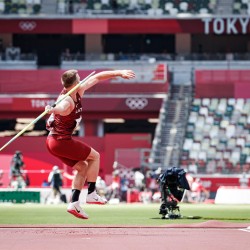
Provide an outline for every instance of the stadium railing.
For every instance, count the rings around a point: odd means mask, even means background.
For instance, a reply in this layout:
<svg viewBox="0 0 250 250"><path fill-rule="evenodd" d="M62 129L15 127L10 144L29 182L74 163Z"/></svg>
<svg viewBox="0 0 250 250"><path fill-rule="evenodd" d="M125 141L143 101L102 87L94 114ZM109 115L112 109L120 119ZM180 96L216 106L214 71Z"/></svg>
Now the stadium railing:
<svg viewBox="0 0 250 250"><path fill-rule="evenodd" d="M5 55L6 54L0 54L0 69L14 69L12 68L18 69L22 68L23 69L36 69L38 68L37 63L37 58L36 54L31 53L27 53L27 54L22 53L17 57L19 58L12 60L8 60Z"/></svg>
<svg viewBox="0 0 250 250"><path fill-rule="evenodd" d="M61 62L63 63L69 61L132 61L138 60L143 61L154 60L159 61L163 60L170 61L236 61L241 60L246 61L250 60L250 53L180 53L176 54L170 53L145 53L141 54L133 53L89 53L85 54L81 53L71 53L70 56L63 53L61 56Z"/></svg>

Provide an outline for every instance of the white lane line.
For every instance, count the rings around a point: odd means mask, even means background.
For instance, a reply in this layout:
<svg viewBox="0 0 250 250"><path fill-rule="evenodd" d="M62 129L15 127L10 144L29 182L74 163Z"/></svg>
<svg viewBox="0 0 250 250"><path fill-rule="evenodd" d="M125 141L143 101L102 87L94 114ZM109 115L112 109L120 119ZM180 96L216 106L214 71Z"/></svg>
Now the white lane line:
<svg viewBox="0 0 250 250"><path fill-rule="evenodd" d="M250 226L248 227L243 229L239 229L239 230L250 233Z"/></svg>

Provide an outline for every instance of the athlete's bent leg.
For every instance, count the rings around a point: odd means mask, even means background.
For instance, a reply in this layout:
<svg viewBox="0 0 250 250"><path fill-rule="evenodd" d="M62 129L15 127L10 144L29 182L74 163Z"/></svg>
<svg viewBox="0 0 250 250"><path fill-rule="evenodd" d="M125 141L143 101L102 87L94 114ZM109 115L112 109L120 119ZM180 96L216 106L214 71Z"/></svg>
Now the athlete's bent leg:
<svg viewBox="0 0 250 250"><path fill-rule="evenodd" d="M88 194L86 200L87 203L92 204L98 204L103 205L107 203L107 202L106 198L99 196L96 191L96 181L99 173L100 163L100 154L92 148L91 147L91 151L89 155L86 160L88 163L87 173L88 189Z"/></svg>
<svg viewBox="0 0 250 250"><path fill-rule="evenodd" d="M85 183L87 175L88 170L88 166L87 162L83 161L79 161L79 162L75 164L73 168L76 170L77 170L77 174L74 177L72 183L72 189L82 190L83 187Z"/></svg>

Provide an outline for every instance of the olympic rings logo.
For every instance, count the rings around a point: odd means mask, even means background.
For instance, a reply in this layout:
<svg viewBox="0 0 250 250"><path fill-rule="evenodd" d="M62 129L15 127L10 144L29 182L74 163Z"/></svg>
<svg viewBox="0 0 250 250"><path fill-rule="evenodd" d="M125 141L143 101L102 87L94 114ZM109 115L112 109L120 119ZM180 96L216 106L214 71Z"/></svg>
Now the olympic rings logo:
<svg viewBox="0 0 250 250"><path fill-rule="evenodd" d="M132 110L137 110L135 109L141 110L145 108L148 104L148 100L145 98L134 98L130 97L132 98L127 98L126 101L126 105Z"/></svg>
<svg viewBox="0 0 250 250"><path fill-rule="evenodd" d="M22 30L27 31L31 31L35 29L37 25L36 22L32 21L31 22L27 21L21 21L20 23L19 21L19 26Z"/></svg>

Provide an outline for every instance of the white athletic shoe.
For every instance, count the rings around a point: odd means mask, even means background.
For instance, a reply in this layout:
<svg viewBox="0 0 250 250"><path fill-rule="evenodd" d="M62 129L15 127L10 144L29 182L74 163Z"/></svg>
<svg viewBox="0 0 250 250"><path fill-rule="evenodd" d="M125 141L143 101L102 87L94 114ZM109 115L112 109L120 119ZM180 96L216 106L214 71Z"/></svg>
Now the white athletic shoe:
<svg viewBox="0 0 250 250"><path fill-rule="evenodd" d="M89 218L87 214L84 212L79 203L79 201L77 201L75 202L69 203L68 207L67 208L67 212L71 213L73 215L78 218L83 219L87 219Z"/></svg>
<svg viewBox="0 0 250 250"><path fill-rule="evenodd" d="M86 199L86 203L91 204L96 204L103 205L107 203L107 201L105 197L102 197L98 195L96 191L93 192L87 195Z"/></svg>

